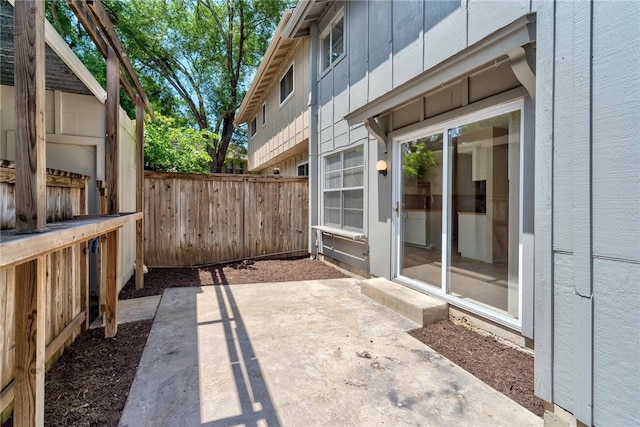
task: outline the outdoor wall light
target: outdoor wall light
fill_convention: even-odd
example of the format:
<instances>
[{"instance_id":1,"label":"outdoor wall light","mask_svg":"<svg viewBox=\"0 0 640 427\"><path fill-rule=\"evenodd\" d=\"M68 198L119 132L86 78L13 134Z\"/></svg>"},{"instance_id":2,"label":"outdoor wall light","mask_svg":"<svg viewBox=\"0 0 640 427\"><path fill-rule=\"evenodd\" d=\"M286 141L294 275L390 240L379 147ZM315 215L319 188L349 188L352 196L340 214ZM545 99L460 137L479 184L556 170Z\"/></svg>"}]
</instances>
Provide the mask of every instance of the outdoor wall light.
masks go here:
<instances>
[{"instance_id":1,"label":"outdoor wall light","mask_svg":"<svg viewBox=\"0 0 640 427\"><path fill-rule=\"evenodd\" d=\"M376 169L381 175L386 176L387 176L388 165L387 164L385 160L378 160L376 164Z\"/></svg>"}]
</instances>

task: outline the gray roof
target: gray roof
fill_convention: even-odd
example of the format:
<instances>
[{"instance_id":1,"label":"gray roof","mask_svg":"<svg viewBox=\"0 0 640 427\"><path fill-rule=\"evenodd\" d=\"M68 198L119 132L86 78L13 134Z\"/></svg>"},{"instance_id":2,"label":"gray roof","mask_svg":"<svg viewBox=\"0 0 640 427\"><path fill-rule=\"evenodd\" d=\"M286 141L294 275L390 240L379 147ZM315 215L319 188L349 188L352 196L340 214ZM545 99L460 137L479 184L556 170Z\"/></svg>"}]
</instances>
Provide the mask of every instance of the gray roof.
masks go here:
<instances>
[{"instance_id":1,"label":"gray roof","mask_svg":"<svg viewBox=\"0 0 640 427\"><path fill-rule=\"evenodd\" d=\"M12 5L6 0L0 0L0 84L10 86L14 86L14 27L13 23L14 9ZM74 73L57 55L49 46L46 46L46 88L50 90L59 90L64 92L89 95L93 94Z\"/></svg>"}]
</instances>

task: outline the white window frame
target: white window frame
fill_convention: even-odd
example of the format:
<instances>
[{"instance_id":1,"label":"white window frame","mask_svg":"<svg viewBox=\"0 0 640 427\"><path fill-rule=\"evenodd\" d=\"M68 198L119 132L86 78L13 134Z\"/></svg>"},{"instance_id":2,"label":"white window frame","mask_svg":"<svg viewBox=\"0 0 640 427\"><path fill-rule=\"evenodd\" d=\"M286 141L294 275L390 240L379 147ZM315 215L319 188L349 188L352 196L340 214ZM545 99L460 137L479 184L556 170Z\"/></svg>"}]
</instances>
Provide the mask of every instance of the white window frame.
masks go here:
<instances>
[{"instance_id":1,"label":"white window frame","mask_svg":"<svg viewBox=\"0 0 640 427\"><path fill-rule=\"evenodd\" d=\"M344 7L329 23L325 29L321 33L319 38L320 52L319 51L320 57L319 63L321 74L332 68L341 60L346 56L347 46L347 36L346 25L345 12ZM333 59L333 29L339 20L343 19L343 30L342 53L337 58ZM330 60L329 64L324 64L324 43L327 38L329 39L330 55L329 53Z\"/></svg>"},{"instance_id":2,"label":"white window frame","mask_svg":"<svg viewBox=\"0 0 640 427\"><path fill-rule=\"evenodd\" d=\"M253 117L249 124L249 134L252 139L256 136L257 132L257 115Z\"/></svg>"},{"instance_id":3,"label":"white window frame","mask_svg":"<svg viewBox=\"0 0 640 427\"><path fill-rule=\"evenodd\" d=\"M264 127L266 124L266 103L265 101L262 105L261 111L262 117L262 126Z\"/></svg>"},{"instance_id":4,"label":"white window frame","mask_svg":"<svg viewBox=\"0 0 640 427\"><path fill-rule=\"evenodd\" d=\"M434 295L456 306L477 314L483 317L519 331L522 331L523 287L523 254L522 250L523 234L523 214L524 180L522 167L524 160L524 101L521 97L486 108L481 109L438 122L420 129L403 132L401 128L393 135L394 157L394 165L401 165L401 150L396 148L401 144L430 134L443 133L443 164L444 168L442 214L442 253L443 257L441 287L435 287L401 275L401 261L399 257L398 249L401 242L399 218L395 217L392 225L393 229L394 243L392 247L393 270L392 275L399 281L409 287L425 293ZM447 275L450 262L449 255L449 238L450 222L449 214L450 208L451 183L450 148L449 129L517 110L521 111L520 122L520 157L519 232L518 270L519 290L519 314L517 319L483 306L453 295L449 293L450 284ZM393 172L393 204L399 203L401 191L401 167L394 167Z\"/></svg>"},{"instance_id":5,"label":"white window frame","mask_svg":"<svg viewBox=\"0 0 640 427\"><path fill-rule=\"evenodd\" d=\"M298 163L296 166L296 176L301 177L309 176L309 169L308 171L309 160ZM298 172L298 168L301 166L305 166L303 165L307 165L307 175L300 175Z\"/></svg>"},{"instance_id":6,"label":"white window frame","mask_svg":"<svg viewBox=\"0 0 640 427\"><path fill-rule=\"evenodd\" d=\"M292 62L280 79L279 82L279 93L280 107L286 104L293 96L295 92L295 84L296 80L295 75L295 62ZM282 97L282 82L286 77L291 69L292 75L292 85L291 90L283 100Z\"/></svg>"},{"instance_id":7,"label":"white window frame","mask_svg":"<svg viewBox=\"0 0 640 427\"><path fill-rule=\"evenodd\" d=\"M362 144L354 146L350 146L338 152L323 154L322 161L322 195L321 199L322 209L321 208L322 216L321 223L326 228L333 228L339 230L355 231L364 233L367 224L366 217L367 206L365 202L366 172L366 147ZM351 227L344 224L344 191L362 190L362 211L363 215L362 222L362 228ZM363 170L362 185L353 187L344 187L344 171L346 170L344 166L344 154L358 149L362 149L362 168ZM327 223L325 217L325 194L329 192L338 192L340 195L340 224ZM340 187L328 189L326 187L326 158L340 155Z\"/></svg>"}]
</instances>

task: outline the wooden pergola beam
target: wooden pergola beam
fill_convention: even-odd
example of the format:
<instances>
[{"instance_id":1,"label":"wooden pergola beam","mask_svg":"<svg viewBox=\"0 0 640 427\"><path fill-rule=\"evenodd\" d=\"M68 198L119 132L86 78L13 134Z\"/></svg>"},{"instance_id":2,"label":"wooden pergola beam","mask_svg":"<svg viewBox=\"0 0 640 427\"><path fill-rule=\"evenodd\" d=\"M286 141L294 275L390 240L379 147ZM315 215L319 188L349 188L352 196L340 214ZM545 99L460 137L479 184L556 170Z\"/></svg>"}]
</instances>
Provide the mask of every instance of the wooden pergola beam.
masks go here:
<instances>
[{"instance_id":1,"label":"wooden pergola beam","mask_svg":"<svg viewBox=\"0 0 640 427\"><path fill-rule=\"evenodd\" d=\"M95 44L102 55L106 60L107 56L107 49L108 43L103 35L99 30L98 26L94 21L93 15L86 6L86 3L79 1L68 1L70 7ZM120 81L123 87L132 101L135 101L135 93L130 83L127 79L125 75L121 73L120 76Z\"/></svg>"},{"instance_id":2,"label":"wooden pergola beam","mask_svg":"<svg viewBox=\"0 0 640 427\"><path fill-rule=\"evenodd\" d=\"M153 111L135 71L127 56L124 48L114 29L108 14L104 8L100 0L94 0L89 2L81 0L87 5L106 40L114 49L117 54L122 65L128 77L131 81L136 90L137 94L141 97L147 111L153 119L154 117ZM133 96L132 100L135 104L135 99Z\"/></svg>"}]
</instances>

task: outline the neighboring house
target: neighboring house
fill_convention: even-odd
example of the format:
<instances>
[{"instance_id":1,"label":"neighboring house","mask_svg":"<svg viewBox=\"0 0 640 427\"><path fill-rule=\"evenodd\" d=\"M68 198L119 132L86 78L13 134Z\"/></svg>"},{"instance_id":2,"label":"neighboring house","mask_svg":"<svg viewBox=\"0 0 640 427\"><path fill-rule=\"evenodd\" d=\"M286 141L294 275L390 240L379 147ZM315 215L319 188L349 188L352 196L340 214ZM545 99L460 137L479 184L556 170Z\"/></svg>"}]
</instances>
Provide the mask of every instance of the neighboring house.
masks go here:
<instances>
[{"instance_id":1,"label":"neighboring house","mask_svg":"<svg viewBox=\"0 0 640 427\"><path fill-rule=\"evenodd\" d=\"M282 32L293 12L287 9L280 22L249 89L240 107L235 125L246 123L248 135L248 172L268 175L276 173L285 176L308 176L308 154L310 122L309 103L309 40L306 38L298 40L286 40L280 37Z\"/></svg>"},{"instance_id":2,"label":"neighboring house","mask_svg":"<svg viewBox=\"0 0 640 427\"><path fill-rule=\"evenodd\" d=\"M47 21L45 34L46 40L46 167L90 176L88 187L88 214L99 214L98 181L105 181L105 108L106 92L81 62L51 25ZM13 78L13 6L5 0L0 0L0 23L3 30L0 48L2 59L0 71L0 160L15 161L15 108ZM135 126L124 110L120 109L119 203L121 212L136 212L135 180L136 171ZM135 258L135 224L127 224L121 230L119 287L123 287L133 273ZM97 292L97 277L92 275L92 291Z\"/></svg>"},{"instance_id":3,"label":"neighboring house","mask_svg":"<svg viewBox=\"0 0 640 427\"><path fill-rule=\"evenodd\" d=\"M589 425L640 425L640 310L640 143L640 110L637 104L640 76L640 2L463 1L303 1L283 18L249 93L242 104L240 122L256 121L249 145L249 168L268 171L291 144L291 131L284 125L262 133L260 107L267 98L267 112L278 107L278 92L289 63L295 62L296 76L312 82L301 104L308 143L311 238L309 250L364 274L383 277L447 301L453 311L517 333L528 346L535 347L536 394L554 405L546 421L565 416ZM301 109L278 111L278 123L297 123ZM298 42L286 60L273 55L276 47ZM274 73L261 84L266 69ZM302 66L309 75L300 76Z\"/></svg>"}]
</instances>

